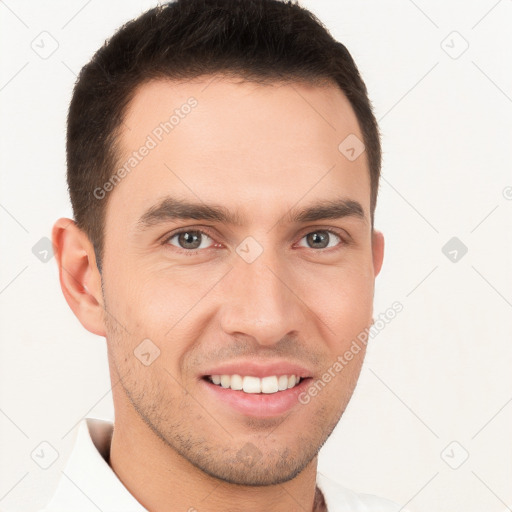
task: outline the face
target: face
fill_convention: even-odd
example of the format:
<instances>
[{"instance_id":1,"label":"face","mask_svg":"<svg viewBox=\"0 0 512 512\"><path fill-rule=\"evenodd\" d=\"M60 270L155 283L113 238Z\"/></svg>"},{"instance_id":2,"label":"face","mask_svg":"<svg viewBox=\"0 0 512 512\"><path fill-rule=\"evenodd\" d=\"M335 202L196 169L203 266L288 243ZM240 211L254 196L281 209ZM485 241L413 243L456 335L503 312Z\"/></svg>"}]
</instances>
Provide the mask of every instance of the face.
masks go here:
<instances>
[{"instance_id":1,"label":"face","mask_svg":"<svg viewBox=\"0 0 512 512\"><path fill-rule=\"evenodd\" d=\"M305 404L298 399L343 355L360 332L371 325L375 274L379 271L383 241L372 234L370 219L370 184L365 153L351 162L337 148L350 133L363 140L351 105L338 88L288 84L263 85L212 77L185 83L155 81L140 87L130 104L120 136L119 155L120 180L108 191L102 280L105 310L104 321L112 371L121 379L114 392L131 405L129 414L138 415L166 444L202 471L229 482L252 485L273 484L292 479L312 462L341 417L352 394L364 357L364 348ZM210 381L212 375L223 375L221 386ZM297 385L284 375L302 377Z\"/></svg>"}]
</instances>

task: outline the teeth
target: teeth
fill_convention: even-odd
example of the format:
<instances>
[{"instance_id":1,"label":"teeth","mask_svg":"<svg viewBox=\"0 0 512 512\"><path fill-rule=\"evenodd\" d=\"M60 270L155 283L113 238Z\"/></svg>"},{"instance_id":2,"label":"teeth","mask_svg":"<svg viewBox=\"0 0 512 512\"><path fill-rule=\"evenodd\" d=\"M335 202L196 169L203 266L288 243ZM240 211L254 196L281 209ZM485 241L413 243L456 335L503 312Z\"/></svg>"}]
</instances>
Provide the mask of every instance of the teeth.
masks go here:
<instances>
[{"instance_id":1,"label":"teeth","mask_svg":"<svg viewBox=\"0 0 512 512\"><path fill-rule=\"evenodd\" d=\"M301 378L295 375L269 376L260 379L254 376L241 376L237 374L231 375L213 375L209 377L212 382L217 385L235 390L243 390L243 392L252 394L261 393L270 394L292 388L300 382Z\"/></svg>"},{"instance_id":2,"label":"teeth","mask_svg":"<svg viewBox=\"0 0 512 512\"><path fill-rule=\"evenodd\" d=\"M231 376L230 387L234 390L242 390L243 388L243 380L241 376L236 374Z\"/></svg>"},{"instance_id":3,"label":"teeth","mask_svg":"<svg viewBox=\"0 0 512 512\"><path fill-rule=\"evenodd\" d=\"M278 378L275 376L268 376L261 379L261 391L264 393L274 393L278 391Z\"/></svg>"},{"instance_id":4,"label":"teeth","mask_svg":"<svg viewBox=\"0 0 512 512\"><path fill-rule=\"evenodd\" d=\"M285 375L281 376L280 376L278 380L278 388L280 391L284 390L288 388L288 377Z\"/></svg>"},{"instance_id":5,"label":"teeth","mask_svg":"<svg viewBox=\"0 0 512 512\"><path fill-rule=\"evenodd\" d=\"M260 393L261 391L261 379L251 376L245 376L243 379L243 391L246 393Z\"/></svg>"}]
</instances>

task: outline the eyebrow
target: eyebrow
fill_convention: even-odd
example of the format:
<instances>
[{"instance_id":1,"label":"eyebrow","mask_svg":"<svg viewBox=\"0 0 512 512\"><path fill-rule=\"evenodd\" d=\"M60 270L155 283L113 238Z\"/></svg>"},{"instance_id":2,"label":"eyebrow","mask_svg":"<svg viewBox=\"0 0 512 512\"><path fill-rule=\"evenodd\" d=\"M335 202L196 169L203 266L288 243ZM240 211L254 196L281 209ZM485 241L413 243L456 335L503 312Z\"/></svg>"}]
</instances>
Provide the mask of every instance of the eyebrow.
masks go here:
<instances>
[{"instance_id":1,"label":"eyebrow","mask_svg":"<svg viewBox=\"0 0 512 512\"><path fill-rule=\"evenodd\" d=\"M172 220L181 219L207 220L232 225L241 226L245 220L238 211L232 212L221 205L189 202L168 196L147 210L140 218L137 226L141 230ZM340 219L346 217L352 217L367 222L363 207L359 202L348 199L337 199L333 200L324 200L304 208L293 208L279 220L277 224L282 224L285 218L291 223L303 223L328 219Z\"/></svg>"}]
</instances>

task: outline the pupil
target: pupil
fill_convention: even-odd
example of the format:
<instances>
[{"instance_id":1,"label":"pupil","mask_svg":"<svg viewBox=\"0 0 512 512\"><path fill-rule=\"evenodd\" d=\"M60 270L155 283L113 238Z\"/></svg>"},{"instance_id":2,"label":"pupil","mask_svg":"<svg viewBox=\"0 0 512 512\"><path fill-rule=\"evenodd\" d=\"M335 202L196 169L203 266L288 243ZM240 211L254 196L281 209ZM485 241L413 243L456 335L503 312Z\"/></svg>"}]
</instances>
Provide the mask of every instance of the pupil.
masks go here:
<instances>
[{"instance_id":1,"label":"pupil","mask_svg":"<svg viewBox=\"0 0 512 512\"><path fill-rule=\"evenodd\" d=\"M184 246L184 248L193 249L198 248L200 245L200 240L198 234L195 234L198 232L183 232L185 233L181 233L179 237L180 241L180 245Z\"/></svg>"},{"instance_id":2,"label":"pupil","mask_svg":"<svg viewBox=\"0 0 512 512\"><path fill-rule=\"evenodd\" d=\"M308 235L308 243L313 246L317 248L319 247L321 248L325 248L328 244L328 237L326 233L319 232L315 232Z\"/></svg>"}]
</instances>

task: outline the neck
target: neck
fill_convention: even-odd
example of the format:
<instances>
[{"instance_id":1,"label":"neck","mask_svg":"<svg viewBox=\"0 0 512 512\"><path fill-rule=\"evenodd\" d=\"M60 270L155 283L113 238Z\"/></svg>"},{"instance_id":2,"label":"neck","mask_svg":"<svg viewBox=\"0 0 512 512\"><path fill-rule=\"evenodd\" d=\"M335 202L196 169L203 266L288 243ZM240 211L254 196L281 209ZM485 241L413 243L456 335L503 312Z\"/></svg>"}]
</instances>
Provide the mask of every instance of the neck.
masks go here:
<instances>
[{"instance_id":1,"label":"neck","mask_svg":"<svg viewBox=\"0 0 512 512\"><path fill-rule=\"evenodd\" d=\"M127 421L116 420L108 463L126 488L150 512L170 512L188 510L207 510L211 512L223 512L243 504L243 512L257 512L264 510L271 512L301 512L306 511L321 512L326 510L322 494L316 486L316 473L317 457L298 475L290 481L273 485L253 486L234 484L218 479L201 471L180 455L155 434L139 417L134 415Z\"/></svg>"}]
</instances>

